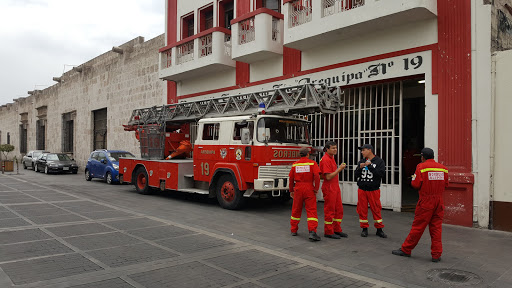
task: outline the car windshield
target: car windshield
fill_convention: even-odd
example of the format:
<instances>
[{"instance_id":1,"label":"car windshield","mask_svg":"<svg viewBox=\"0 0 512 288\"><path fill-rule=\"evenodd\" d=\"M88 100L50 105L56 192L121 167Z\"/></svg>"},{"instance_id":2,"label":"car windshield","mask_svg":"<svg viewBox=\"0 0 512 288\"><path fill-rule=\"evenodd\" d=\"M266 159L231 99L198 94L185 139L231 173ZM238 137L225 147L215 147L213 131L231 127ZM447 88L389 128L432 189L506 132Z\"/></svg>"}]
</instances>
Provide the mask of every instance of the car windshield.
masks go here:
<instances>
[{"instance_id":1,"label":"car windshield","mask_svg":"<svg viewBox=\"0 0 512 288\"><path fill-rule=\"evenodd\" d=\"M47 161L69 161L71 160L68 155L64 154L48 154L47 159Z\"/></svg>"},{"instance_id":2,"label":"car windshield","mask_svg":"<svg viewBox=\"0 0 512 288\"><path fill-rule=\"evenodd\" d=\"M299 120L266 117L259 120L257 126L257 136L259 142L292 143L297 143L309 144L308 122Z\"/></svg>"},{"instance_id":3,"label":"car windshield","mask_svg":"<svg viewBox=\"0 0 512 288\"><path fill-rule=\"evenodd\" d=\"M134 158L136 157L132 154L128 152L110 152L112 153L108 153L108 158L111 160L109 161L114 161L118 162L121 157L126 158Z\"/></svg>"}]
</instances>

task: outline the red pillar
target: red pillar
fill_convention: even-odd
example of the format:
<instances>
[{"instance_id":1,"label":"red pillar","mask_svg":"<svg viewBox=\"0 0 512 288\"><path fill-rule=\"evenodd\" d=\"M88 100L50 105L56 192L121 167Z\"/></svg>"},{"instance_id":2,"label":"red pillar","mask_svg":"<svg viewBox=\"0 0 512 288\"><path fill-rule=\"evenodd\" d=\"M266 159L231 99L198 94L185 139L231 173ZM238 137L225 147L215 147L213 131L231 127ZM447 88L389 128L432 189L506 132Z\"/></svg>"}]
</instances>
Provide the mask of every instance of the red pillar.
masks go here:
<instances>
[{"instance_id":1,"label":"red pillar","mask_svg":"<svg viewBox=\"0 0 512 288\"><path fill-rule=\"evenodd\" d=\"M166 35L167 45L170 45L177 42L177 0L168 0L167 5L168 10L167 11L167 31ZM167 81L167 104L178 103L177 94L176 83L171 81Z\"/></svg>"},{"instance_id":2,"label":"red pillar","mask_svg":"<svg viewBox=\"0 0 512 288\"><path fill-rule=\"evenodd\" d=\"M445 223L467 226L472 226L473 206L473 191L474 177L472 173L472 119L471 46L471 1L463 0L438 0L438 49L434 53L434 63L433 67L435 75L433 89L439 96L439 161L448 167L450 180L450 185L445 194Z\"/></svg>"}]
</instances>

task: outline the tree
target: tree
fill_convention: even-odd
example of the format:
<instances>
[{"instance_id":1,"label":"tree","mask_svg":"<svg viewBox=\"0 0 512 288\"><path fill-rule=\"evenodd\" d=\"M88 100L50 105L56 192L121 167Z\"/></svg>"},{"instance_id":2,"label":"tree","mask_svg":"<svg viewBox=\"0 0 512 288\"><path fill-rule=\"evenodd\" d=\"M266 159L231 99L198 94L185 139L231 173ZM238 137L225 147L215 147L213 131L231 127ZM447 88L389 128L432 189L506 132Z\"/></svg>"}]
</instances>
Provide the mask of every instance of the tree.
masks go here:
<instances>
[{"instance_id":1,"label":"tree","mask_svg":"<svg viewBox=\"0 0 512 288\"><path fill-rule=\"evenodd\" d=\"M4 156L6 160L9 153L13 151L15 148L16 147L10 144L1 144L0 147L0 151Z\"/></svg>"}]
</instances>

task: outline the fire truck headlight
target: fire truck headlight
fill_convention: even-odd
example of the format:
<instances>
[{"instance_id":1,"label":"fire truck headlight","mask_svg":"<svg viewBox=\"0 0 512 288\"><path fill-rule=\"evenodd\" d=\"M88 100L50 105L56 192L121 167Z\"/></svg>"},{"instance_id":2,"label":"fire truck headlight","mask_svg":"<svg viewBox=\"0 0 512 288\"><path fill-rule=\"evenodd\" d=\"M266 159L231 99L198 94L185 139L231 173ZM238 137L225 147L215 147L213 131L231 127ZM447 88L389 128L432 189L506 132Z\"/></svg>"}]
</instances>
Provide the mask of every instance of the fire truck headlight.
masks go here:
<instances>
[{"instance_id":1,"label":"fire truck headlight","mask_svg":"<svg viewBox=\"0 0 512 288\"><path fill-rule=\"evenodd\" d=\"M263 184L263 188L265 189L269 189L273 188L273 181L264 181Z\"/></svg>"}]
</instances>

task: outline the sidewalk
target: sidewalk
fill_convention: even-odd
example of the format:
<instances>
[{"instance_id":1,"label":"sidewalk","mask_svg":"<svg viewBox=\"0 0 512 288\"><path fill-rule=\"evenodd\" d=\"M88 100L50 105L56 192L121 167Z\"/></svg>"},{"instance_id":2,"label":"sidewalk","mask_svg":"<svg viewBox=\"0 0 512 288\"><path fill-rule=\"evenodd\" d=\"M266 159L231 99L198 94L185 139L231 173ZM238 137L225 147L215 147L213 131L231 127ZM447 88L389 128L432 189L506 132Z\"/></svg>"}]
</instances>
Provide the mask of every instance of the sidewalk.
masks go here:
<instances>
[{"instance_id":1,"label":"sidewalk","mask_svg":"<svg viewBox=\"0 0 512 288\"><path fill-rule=\"evenodd\" d=\"M429 249L430 243L428 230L410 258L393 256L391 250L399 248L411 228L413 213L382 212L388 239L377 238L372 227L368 238L361 238L357 214L354 206L346 206L342 227L350 238L337 240L323 238L319 243L308 242L305 222L301 222L297 238L289 235L289 225L291 202L284 205L266 201L251 201L246 209L239 211L223 210L213 201L186 194L158 193L149 197L133 193L133 186L125 185L108 186L97 181L85 182L80 175L50 176L28 172L29 176L36 177L38 184L27 183L25 175L0 177L0 248L10 245L18 249L0 249L0 286L8 287L13 283L22 287L67 287L101 281L93 285L76 287L201 287L209 285L213 287L450 287L461 285L465 287L512 287L512 233L443 225L444 252L440 263L432 263ZM40 265L55 257L63 257L71 268L60 275L52 265ZM440 269L455 269L473 273L476 278L445 270ZM319 219L323 217L323 202L318 202ZM26 253L37 253L43 254L31 259ZM37 249L30 249L34 243L45 244ZM445 279L434 281L435 273ZM319 235L323 236L323 228L320 224Z\"/></svg>"}]
</instances>

